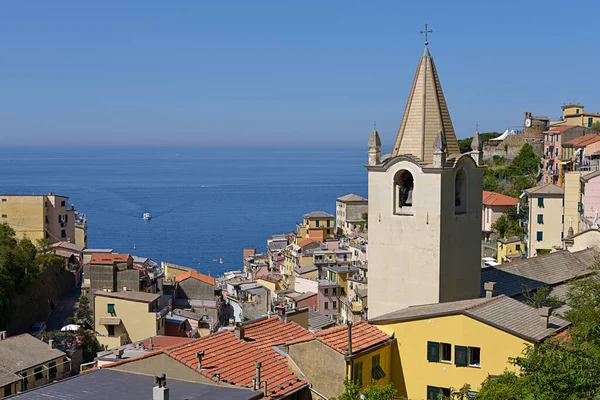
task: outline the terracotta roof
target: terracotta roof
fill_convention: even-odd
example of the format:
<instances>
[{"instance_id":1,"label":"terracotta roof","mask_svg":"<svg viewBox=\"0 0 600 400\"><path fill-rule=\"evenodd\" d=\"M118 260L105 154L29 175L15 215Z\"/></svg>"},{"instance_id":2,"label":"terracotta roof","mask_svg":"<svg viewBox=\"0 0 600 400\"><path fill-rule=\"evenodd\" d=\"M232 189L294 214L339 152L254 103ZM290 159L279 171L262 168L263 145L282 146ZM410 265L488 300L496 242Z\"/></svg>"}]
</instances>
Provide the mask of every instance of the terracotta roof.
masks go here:
<instances>
[{"instance_id":1,"label":"terracotta roof","mask_svg":"<svg viewBox=\"0 0 600 400\"><path fill-rule=\"evenodd\" d=\"M216 282L215 278L205 275L200 273L195 270L190 270L176 277L175 280L177 282L181 282L189 278L192 278L206 283L215 286Z\"/></svg>"},{"instance_id":2,"label":"terracotta roof","mask_svg":"<svg viewBox=\"0 0 600 400\"><path fill-rule=\"evenodd\" d=\"M314 239L305 239L301 241L297 243L297 245L302 248L312 243L320 243L318 240Z\"/></svg>"},{"instance_id":3,"label":"terracotta roof","mask_svg":"<svg viewBox=\"0 0 600 400\"><path fill-rule=\"evenodd\" d=\"M159 335L152 337L152 346L153 350L159 350L175 346L195 340L196 339L186 337L182 337L168 336ZM141 341L141 342L147 350L150 345L150 338Z\"/></svg>"},{"instance_id":4,"label":"terracotta roof","mask_svg":"<svg viewBox=\"0 0 600 400\"><path fill-rule=\"evenodd\" d=\"M482 204L489 206L513 206L519 203L519 199L508 196L495 192L483 191Z\"/></svg>"},{"instance_id":5,"label":"terracotta roof","mask_svg":"<svg viewBox=\"0 0 600 400\"><path fill-rule=\"evenodd\" d=\"M164 350L164 353L209 379L216 381L214 373L219 372L221 381L227 381L237 386L252 388L253 384L252 380L256 373L255 362L261 362L261 380L268 381L268 398L272 399L283 397L307 385L307 382L296 376L288 369L287 363L278 358L273 356L274 351L265 352L254 343L237 339L232 331L222 331L189 343ZM205 351L202 360L202 369L198 369L198 361L196 354L201 351Z\"/></svg>"},{"instance_id":6,"label":"terracotta roof","mask_svg":"<svg viewBox=\"0 0 600 400\"><path fill-rule=\"evenodd\" d=\"M111 254L99 253L93 253L89 262L89 264L109 265L113 265L115 263L127 262L127 261L130 256L129 254L121 254L115 253Z\"/></svg>"},{"instance_id":7,"label":"terracotta roof","mask_svg":"<svg viewBox=\"0 0 600 400\"><path fill-rule=\"evenodd\" d=\"M286 323L281 321L277 316L248 323L244 324L245 332L245 338L253 340L258 347L262 349L270 349L274 345L285 343L289 341L304 338L313 338L312 333L299 325L293 322Z\"/></svg>"},{"instance_id":8,"label":"terracotta roof","mask_svg":"<svg viewBox=\"0 0 600 400\"><path fill-rule=\"evenodd\" d=\"M360 321L352 325L352 352L356 353L391 339L392 338L375 326L371 325L364 321ZM316 333L315 337L320 341L342 354L347 354L348 350L348 329L347 325L340 325Z\"/></svg>"},{"instance_id":9,"label":"terracotta roof","mask_svg":"<svg viewBox=\"0 0 600 400\"><path fill-rule=\"evenodd\" d=\"M560 133L565 131L577 127L574 125L562 125L564 126L553 127L543 133Z\"/></svg>"},{"instance_id":10,"label":"terracotta roof","mask_svg":"<svg viewBox=\"0 0 600 400\"><path fill-rule=\"evenodd\" d=\"M596 142L600 140L600 135L596 134L587 134L580 136L573 139L562 144L563 147L583 147Z\"/></svg>"}]
</instances>

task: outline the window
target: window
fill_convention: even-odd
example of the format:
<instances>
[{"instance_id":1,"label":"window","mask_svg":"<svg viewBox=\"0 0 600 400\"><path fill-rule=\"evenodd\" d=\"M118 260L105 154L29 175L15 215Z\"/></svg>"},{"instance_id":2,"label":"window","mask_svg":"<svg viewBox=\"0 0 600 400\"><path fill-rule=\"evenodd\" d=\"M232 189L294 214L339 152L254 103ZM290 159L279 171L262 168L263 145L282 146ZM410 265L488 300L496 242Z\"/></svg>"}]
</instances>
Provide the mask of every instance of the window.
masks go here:
<instances>
[{"instance_id":1,"label":"window","mask_svg":"<svg viewBox=\"0 0 600 400\"><path fill-rule=\"evenodd\" d=\"M544 206L544 198L541 198L541 197L537 199L537 205L538 207L543 208Z\"/></svg>"},{"instance_id":2,"label":"window","mask_svg":"<svg viewBox=\"0 0 600 400\"><path fill-rule=\"evenodd\" d=\"M113 336L115 335L114 330L114 325L107 325L108 336Z\"/></svg>"},{"instance_id":3,"label":"window","mask_svg":"<svg viewBox=\"0 0 600 400\"><path fill-rule=\"evenodd\" d=\"M427 386L427 395L426 399L429 400L438 400L438 397L440 393L439 387Z\"/></svg>"},{"instance_id":4,"label":"window","mask_svg":"<svg viewBox=\"0 0 600 400\"><path fill-rule=\"evenodd\" d=\"M461 214L466 213L467 209L467 175L463 168L457 171L455 178L455 188L454 186L455 194L455 214Z\"/></svg>"},{"instance_id":5,"label":"window","mask_svg":"<svg viewBox=\"0 0 600 400\"><path fill-rule=\"evenodd\" d=\"M8 396L12 394L11 388L11 384L7 384L9 385L4 386L4 396Z\"/></svg>"},{"instance_id":6,"label":"window","mask_svg":"<svg viewBox=\"0 0 600 400\"><path fill-rule=\"evenodd\" d=\"M440 353L439 355L440 348L439 350L440 344L437 342L432 342L428 341L427 344L427 360L431 362L439 362L440 360Z\"/></svg>"},{"instance_id":7,"label":"window","mask_svg":"<svg viewBox=\"0 0 600 400\"><path fill-rule=\"evenodd\" d=\"M408 212L410 215L410 208L413 204L413 200L414 180L412 175L406 169L398 172L394 178L394 197L395 213L404 214Z\"/></svg>"},{"instance_id":8,"label":"window","mask_svg":"<svg viewBox=\"0 0 600 400\"><path fill-rule=\"evenodd\" d=\"M450 363L451 361L451 344L445 343L440 343L440 361Z\"/></svg>"},{"instance_id":9,"label":"window","mask_svg":"<svg viewBox=\"0 0 600 400\"><path fill-rule=\"evenodd\" d=\"M42 367L38 367L34 369L35 377L35 379L36 381L41 379L43 378Z\"/></svg>"},{"instance_id":10,"label":"window","mask_svg":"<svg viewBox=\"0 0 600 400\"><path fill-rule=\"evenodd\" d=\"M577 109L576 110L576 114L579 114L579 111L581 110Z\"/></svg>"},{"instance_id":11,"label":"window","mask_svg":"<svg viewBox=\"0 0 600 400\"><path fill-rule=\"evenodd\" d=\"M353 283L352 280L349 284L350 289L353 289Z\"/></svg>"},{"instance_id":12,"label":"window","mask_svg":"<svg viewBox=\"0 0 600 400\"><path fill-rule=\"evenodd\" d=\"M329 295L329 290L330 289L326 288L324 290L324 295L327 296Z\"/></svg>"},{"instance_id":13,"label":"window","mask_svg":"<svg viewBox=\"0 0 600 400\"><path fill-rule=\"evenodd\" d=\"M331 307L335 310L337 310L337 302L335 301L333 301L332 304L333 307Z\"/></svg>"},{"instance_id":14,"label":"window","mask_svg":"<svg viewBox=\"0 0 600 400\"><path fill-rule=\"evenodd\" d=\"M537 222L538 224L542 224L544 223L543 214L537 214Z\"/></svg>"},{"instance_id":15,"label":"window","mask_svg":"<svg viewBox=\"0 0 600 400\"><path fill-rule=\"evenodd\" d=\"M377 380L379 380L385 377L386 375L380 365L380 356L379 354L372 357L372 379Z\"/></svg>"},{"instance_id":16,"label":"window","mask_svg":"<svg viewBox=\"0 0 600 400\"><path fill-rule=\"evenodd\" d=\"M64 217L64 222L67 223L68 221L68 214L65 214Z\"/></svg>"},{"instance_id":17,"label":"window","mask_svg":"<svg viewBox=\"0 0 600 400\"><path fill-rule=\"evenodd\" d=\"M324 302L324 309L326 309L327 311L329 303L328 302Z\"/></svg>"},{"instance_id":18,"label":"window","mask_svg":"<svg viewBox=\"0 0 600 400\"><path fill-rule=\"evenodd\" d=\"M457 346L459 345L455 346L455 353L454 362L456 366L467 366L467 356L468 348L464 346Z\"/></svg>"},{"instance_id":19,"label":"window","mask_svg":"<svg viewBox=\"0 0 600 400\"><path fill-rule=\"evenodd\" d=\"M61 230L61 237L64 238L67 236L66 230Z\"/></svg>"},{"instance_id":20,"label":"window","mask_svg":"<svg viewBox=\"0 0 600 400\"><path fill-rule=\"evenodd\" d=\"M516 244L516 248L515 246L516 251L520 251L521 249L521 245L520 244Z\"/></svg>"},{"instance_id":21,"label":"window","mask_svg":"<svg viewBox=\"0 0 600 400\"><path fill-rule=\"evenodd\" d=\"M439 388L440 392L444 399L448 398L449 399L451 395L451 390L448 388Z\"/></svg>"},{"instance_id":22,"label":"window","mask_svg":"<svg viewBox=\"0 0 600 400\"><path fill-rule=\"evenodd\" d=\"M558 146L555 150L555 155L558 156L558 150L559 152Z\"/></svg>"},{"instance_id":23,"label":"window","mask_svg":"<svg viewBox=\"0 0 600 400\"><path fill-rule=\"evenodd\" d=\"M363 362L356 362L354 365L353 375L353 379L355 383L361 387L362 387Z\"/></svg>"},{"instance_id":24,"label":"window","mask_svg":"<svg viewBox=\"0 0 600 400\"><path fill-rule=\"evenodd\" d=\"M116 314L115 308L115 304L107 304L107 313L112 314Z\"/></svg>"},{"instance_id":25,"label":"window","mask_svg":"<svg viewBox=\"0 0 600 400\"><path fill-rule=\"evenodd\" d=\"M66 201L62 200L64 201L61 201L61 205L62 207L66 206Z\"/></svg>"},{"instance_id":26,"label":"window","mask_svg":"<svg viewBox=\"0 0 600 400\"><path fill-rule=\"evenodd\" d=\"M337 288L333 288L332 291L334 296L338 295L337 294Z\"/></svg>"},{"instance_id":27,"label":"window","mask_svg":"<svg viewBox=\"0 0 600 400\"><path fill-rule=\"evenodd\" d=\"M7 200L8 199L4 198L2 200L3 204L5 202L7 202Z\"/></svg>"},{"instance_id":28,"label":"window","mask_svg":"<svg viewBox=\"0 0 600 400\"><path fill-rule=\"evenodd\" d=\"M319 227L320 223L320 222L317 218L316 223L316 227Z\"/></svg>"},{"instance_id":29,"label":"window","mask_svg":"<svg viewBox=\"0 0 600 400\"><path fill-rule=\"evenodd\" d=\"M330 227L330 225L331 221L329 220L327 220L326 226L329 227Z\"/></svg>"},{"instance_id":30,"label":"window","mask_svg":"<svg viewBox=\"0 0 600 400\"><path fill-rule=\"evenodd\" d=\"M469 347L468 350L469 362L469 366L474 366L479 367L480 365L480 348L476 347Z\"/></svg>"},{"instance_id":31,"label":"window","mask_svg":"<svg viewBox=\"0 0 600 400\"><path fill-rule=\"evenodd\" d=\"M543 241L543 231L537 231L536 236L537 241Z\"/></svg>"},{"instance_id":32,"label":"window","mask_svg":"<svg viewBox=\"0 0 600 400\"><path fill-rule=\"evenodd\" d=\"M57 370L55 361L53 361L49 363L49 378L50 380L54 380L56 377Z\"/></svg>"},{"instance_id":33,"label":"window","mask_svg":"<svg viewBox=\"0 0 600 400\"><path fill-rule=\"evenodd\" d=\"M2 218L7 218L7 214L2 214Z\"/></svg>"},{"instance_id":34,"label":"window","mask_svg":"<svg viewBox=\"0 0 600 400\"><path fill-rule=\"evenodd\" d=\"M591 118L588 118L588 127L591 128L593 124L593 118L589 117Z\"/></svg>"},{"instance_id":35,"label":"window","mask_svg":"<svg viewBox=\"0 0 600 400\"><path fill-rule=\"evenodd\" d=\"M45 216L45 222L48 223L49 223L49 219L48 216Z\"/></svg>"}]
</instances>

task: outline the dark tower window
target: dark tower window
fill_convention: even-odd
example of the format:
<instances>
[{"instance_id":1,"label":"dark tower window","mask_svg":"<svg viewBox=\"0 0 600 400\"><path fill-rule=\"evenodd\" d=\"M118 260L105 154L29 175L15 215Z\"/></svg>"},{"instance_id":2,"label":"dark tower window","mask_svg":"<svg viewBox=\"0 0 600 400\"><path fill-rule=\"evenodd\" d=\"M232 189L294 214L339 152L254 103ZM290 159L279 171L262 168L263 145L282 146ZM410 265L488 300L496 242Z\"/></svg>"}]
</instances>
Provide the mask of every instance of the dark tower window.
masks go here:
<instances>
[{"instance_id":1,"label":"dark tower window","mask_svg":"<svg viewBox=\"0 0 600 400\"><path fill-rule=\"evenodd\" d=\"M467 176L465 171L461 168L456 174L455 181L455 214L462 214L467 212Z\"/></svg>"},{"instance_id":2,"label":"dark tower window","mask_svg":"<svg viewBox=\"0 0 600 400\"><path fill-rule=\"evenodd\" d=\"M394 197L395 213L400 214L412 214L412 210L414 189L414 182L412 174L409 171L403 170L397 173L394 179Z\"/></svg>"}]
</instances>

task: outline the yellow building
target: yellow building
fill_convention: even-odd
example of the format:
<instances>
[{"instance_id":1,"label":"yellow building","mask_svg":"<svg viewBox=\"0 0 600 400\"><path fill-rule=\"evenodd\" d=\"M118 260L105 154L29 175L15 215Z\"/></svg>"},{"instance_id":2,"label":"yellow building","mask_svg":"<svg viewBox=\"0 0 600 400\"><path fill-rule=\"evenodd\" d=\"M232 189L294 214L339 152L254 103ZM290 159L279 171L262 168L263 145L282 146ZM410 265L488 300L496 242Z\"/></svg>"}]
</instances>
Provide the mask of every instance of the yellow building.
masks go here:
<instances>
[{"instance_id":1,"label":"yellow building","mask_svg":"<svg viewBox=\"0 0 600 400\"><path fill-rule=\"evenodd\" d=\"M562 248L563 230L563 200L564 190L560 187L550 183L543 185L524 190L526 198L526 211L528 214L526 238L527 246L527 253L528 257L532 257L552 251L558 248Z\"/></svg>"},{"instance_id":2,"label":"yellow building","mask_svg":"<svg viewBox=\"0 0 600 400\"><path fill-rule=\"evenodd\" d=\"M67 378L71 375L71 360L62 352L48 344L28 334L22 334L6 338L6 332L2 331L0 335L0 398L23 391L44 385L56 380Z\"/></svg>"},{"instance_id":3,"label":"yellow building","mask_svg":"<svg viewBox=\"0 0 600 400\"><path fill-rule=\"evenodd\" d=\"M333 239L335 235L334 227L335 223L335 217L331 214L321 211L314 211L303 215L303 223L297 227L297 240L312 238L322 242L328 239Z\"/></svg>"},{"instance_id":4,"label":"yellow building","mask_svg":"<svg viewBox=\"0 0 600 400\"><path fill-rule=\"evenodd\" d=\"M68 197L55 195L51 192L47 195L18 195L0 194L0 223L6 223L14 229L18 238L28 238L34 242L45 237L53 242L68 241L76 244L75 225L75 216L76 212L73 205L68 205Z\"/></svg>"},{"instance_id":5,"label":"yellow building","mask_svg":"<svg viewBox=\"0 0 600 400\"><path fill-rule=\"evenodd\" d=\"M392 361L392 381L399 395L404 395L411 399L437 399L438 394L448 396L468 383L475 393L488 377L501 374L506 370L516 370L508 361L509 357L519 357L527 344L534 345L567 328L569 322L551 315L548 308L536 309L504 295L493 297L489 291L491 297L409 307L381 316L369 321L389 335L394 335L397 344Z\"/></svg>"},{"instance_id":6,"label":"yellow building","mask_svg":"<svg viewBox=\"0 0 600 400\"><path fill-rule=\"evenodd\" d=\"M511 261L515 259L526 257L525 245L518 236L509 238L498 239L497 244L497 259L500 264Z\"/></svg>"},{"instance_id":7,"label":"yellow building","mask_svg":"<svg viewBox=\"0 0 600 400\"><path fill-rule=\"evenodd\" d=\"M594 123L600 121L600 114L596 113L588 113L584 111L584 106L580 104L569 104L562 106L562 115L560 120L556 121L551 121L550 124L552 126L573 125L591 128Z\"/></svg>"},{"instance_id":8,"label":"yellow building","mask_svg":"<svg viewBox=\"0 0 600 400\"><path fill-rule=\"evenodd\" d=\"M159 310L158 304L159 294L131 291L107 292L97 290L94 294L94 315L96 338L105 349L112 349L128 343L134 342L158 335L164 335L167 309Z\"/></svg>"},{"instance_id":9,"label":"yellow building","mask_svg":"<svg viewBox=\"0 0 600 400\"><path fill-rule=\"evenodd\" d=\"M314 389L326 397L339 396L344 390L343 382L345 378L354 381L363 387L369 385L374 380L378 386L389 383L392 375L392 357L393 351L396 347L396 340L376 327L368 324L364 320L351 325L352 337L350 346L349 333L349 326L345 325L336 326L319 332L310 337L289 341L285 346L288 355L301 374L305 376L311 382Z\"/></svg>"},{"instance_id":10,"label":"yellow building","mask_svg":"<svg viewBox=\"0 0 600 400\"><path fill-rule=\"evenodd\" d=\"M174 282L177 277L191 270L191 268L170 263L166 262L161 262L161 268L163 272L164 276L167 281L172 281Z\"/></svg>"},{"instance_id":11,"label":"yellow building","mask_svg":"<svg viewBox=\"0 0 600 400\"><path fill-rule=\"evenodd\" d=\"M564 212L563 237L566 238L570 227L574 228L572 233L576 234L580 232L580 227L581 217L583 213L582 194L582 189L584 185L581 180L581 178L591 173L589 172L572 171L564 174Z\"/></svg>"}]
</instances>

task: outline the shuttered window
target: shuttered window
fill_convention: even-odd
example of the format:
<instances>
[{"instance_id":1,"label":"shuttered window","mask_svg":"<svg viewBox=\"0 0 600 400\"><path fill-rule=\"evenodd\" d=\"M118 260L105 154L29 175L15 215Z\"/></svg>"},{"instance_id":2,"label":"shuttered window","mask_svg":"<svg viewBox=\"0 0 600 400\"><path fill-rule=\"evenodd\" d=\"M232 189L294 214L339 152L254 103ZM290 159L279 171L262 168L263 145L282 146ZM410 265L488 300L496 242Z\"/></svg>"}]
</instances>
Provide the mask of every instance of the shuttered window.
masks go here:
<instances>
[{"instance_id":1,"label":"shuttered window","mask_svg":"<svg viewBox=\"0 0 600 400\"><path fill-rule=\"evenodd\" d=\"M353 379L355 383L361 387L362 387L362 376L363 370L362 372L363 363L361 362L356 362L354 365L353 375Z\"/></svg>"},{"instance_id":2,"label":"shuttered window","mask_svg":"<svg viewBox=\"0 0 600 400\"><path fill-rule=\"evenodd\" d=\"M372 357L372 379L377 380L379 380L385 377L386 375L380 365L380 355L376 355Z\"/></svg>"},{"instance_id":3,"label":"shuttered window","mask_svg":"<svg viewBox=\"0 0 600 400\"><path fill-rule=\"evenodd\" d=\"M543 214L537 214L537 223L539 224L543 224L544 222Z\"/></svg>"},{"instance_id":4,"label":"shuttered window","mask_svg":"<svg viewBox=\"0 0 600 400\"><path fill-rule=\"evenodd\" d=\"M541 198L541 197L537 199L537 203L538 207L539 207L543 208L544 206L544 198Z\"/></svg>"},{"instance_id":5,"label":"shuttered window","mask_svg":"<svg viewBox=\"0 0 600 400\"><path fill-rule=\"evenodd\" d=\"M439 392L440 392L438 387L428 386L427 387L427 400L438 400L438 398Z\"/></svg>"},{"instance_id":6,"label":"shuttered window","mask_svg":"<svg viewBox=\"0 0 600 400\"><path fill-rule=\"evenodd\" d=\"M429 342L428 340L427 345L427 360L431 362L439 362L440 358L439 349L439 343L437 342Z\"/></svg>"},{"instance_id":7,"label":"shuttered window","mask_svg":"<svg viewBox=\"0 0 600 400\"><path fill-rule=\"evenodd\" d=\"M536 233L536 237L537 241L543 241L543 233L542 231L539 231Z\"/></svg>"},{"instance_id":8,"label":"shuttered window","mask_svg":"<svg viewBox=\"0 0 600 400\"><path fill-rule=\"evenodd\" d=\"M107 313L111 314L115 314L115 304L107 304Z\"/></svg>"},{"instance_id":9,"label":"shuttered window","mask_svg":"<svg viewBox=\"0 0 600 400\"><path fill-rule=\"evenodd\" d=\"M455 365L460 366L467 366L468 361L467 358L467 347L465 346L455 346Z\"/></svg>"}]
</instances>

